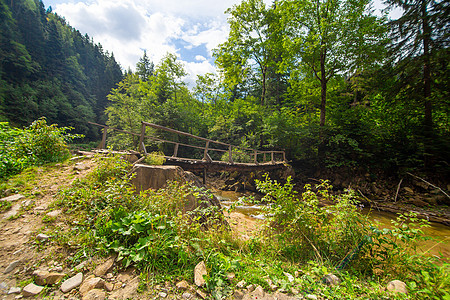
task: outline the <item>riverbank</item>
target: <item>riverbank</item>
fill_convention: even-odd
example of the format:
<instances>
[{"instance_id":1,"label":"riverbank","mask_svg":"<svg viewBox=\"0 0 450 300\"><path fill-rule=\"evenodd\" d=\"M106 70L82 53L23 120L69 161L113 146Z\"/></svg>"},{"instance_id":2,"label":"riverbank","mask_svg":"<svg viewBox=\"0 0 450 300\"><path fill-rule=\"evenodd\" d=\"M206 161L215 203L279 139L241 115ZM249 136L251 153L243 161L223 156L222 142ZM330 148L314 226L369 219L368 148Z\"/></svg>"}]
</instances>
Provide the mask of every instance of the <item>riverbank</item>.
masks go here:
<instances>
[{"instance_id":1,"label":"riverbank","mask_svg":"<svg viewBox=\"0 0 450 300\"><path fill-rule=\"evenodd\" d=\"M304 186L308 184L314 187L323 180L328 180L333 187L333 193L337 194L342 193L347 189L351 189L355 191L355 196L359 202L367 208L377 211L389 212L395 214L412 212L416 213L420 218L450 226L450 207L449 188L444 181L439 181L440 186L446 186L446 189L440 188L436 185L431 183L427 183L420 179L409 175L409 178L397 181L391 178L385 178L380 175L377 175L378 181L373 180L370 174L365 174L360 176L348 174L344 177L343 173L326 171L328 172L316 172L316 174L296 174L293 180L295 184L295 189L300 195L304 190ZM207 181L209 187L218 190L241 192L247 191L252 192L257 192L255 183L255 179L263 180L263 173L257 173L243 174L222 172L222 173L209 174ZM275 176L275 180L282 182L285 180L280 176Z\"/></svg>"},{"instance_id":2,"label":"riverbank","mask_svg":"<svg viewBox=\"0 0 450 300\"><path fill-rule=\"evenodd\" d=\"M186 299L261 299L329 299L406 298L386 290L392 280L401 279L411 294L426 288L430 289L429 293L439 295L446 290L445 279L446 270L427 260L421 261L420 268L437 277L432 284L424 281L416 268L418 260L405 264L408 257L404 252L393 254L397 261L365 256L366 250L361 249L358 260L351 260L352 268L337 267L350 250L357 248L358 238L341 240L340 236L328 234L352 232L357 224L353 221L347 225L330 215L319 216L316 209L310 211L299 210L317 232L308 236L309 242L299 242L297 231L280 231L281 227L266 222L256 223L249 229L240 216L231 211L227 216L231 231L226 228L198 226L189 216L172 209L188 194L202 192L198 189L190 190L175 183L162 190L137 195L131 190L127 177L129 166L114 158L101 158L97 160L87 157L79 157L65 163L32 168L6 182L9 193L17 198L1 201L11 201L11 206L1 211L2 222L0 248L0 266L4 271L0 276L1 291L4 299L14 299L32 292L32 287L38 298L55 299ZM357 220L352 207L342 203L336 211L346 217L341 220ZM206 268L205 283L197 285L195 271L202 261ZM49 273L59 273L55 282L38 279ZM280 220L288 220L291 216L280 215ZM289 198L289 191L284 191L282 196ZM69 289L66 283L69 279L73 284ZM366 276L364 272L373 273L375 277ZM325 245L332 245L335 250L327 249ZM145 229L131 225L140 223ZM253 235L256 229L265 230Z\"/></svg>"}]
</instances>

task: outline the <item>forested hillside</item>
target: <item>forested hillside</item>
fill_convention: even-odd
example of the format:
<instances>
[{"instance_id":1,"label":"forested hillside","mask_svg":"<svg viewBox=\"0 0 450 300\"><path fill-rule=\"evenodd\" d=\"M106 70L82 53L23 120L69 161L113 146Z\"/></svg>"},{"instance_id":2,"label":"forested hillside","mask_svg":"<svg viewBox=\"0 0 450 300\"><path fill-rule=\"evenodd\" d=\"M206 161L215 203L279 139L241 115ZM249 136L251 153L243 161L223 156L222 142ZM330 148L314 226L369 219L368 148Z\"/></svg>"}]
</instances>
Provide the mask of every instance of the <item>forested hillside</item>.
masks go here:
<instances>
[{"instance_id":1,"label":"forested hillside","mask_svg":"<svg viewBox=\"0 0 450 300\"><path fill-rule=\"evenodd\" d=\"M34 120L42 116L46 117L49 123L56 123L62 126L74 126L76 132L84 134L89 138L95 138L97 134L86 121L104 121L104 110L107 103L106 96L114 85L122 79L122 72L112 53L104 50L100 44L96 44L88 35L83 36L79 31L73 28L61 17L51 12L51 9L46 10L43 2L38 0L16 0L12 1L0 0L0 121L9 121L12 125L21 126L28 125Z\"/></svg>"},{"instance_id":2,"label":"forested hillside","mask_svg":"<svg viewBox=\"0 0 450 300\"><path fill-rule=\"evenodd\" d=\"M266 6L262 0L245 0L228 10L230 31L227 41L219 46L214 53L219 71L218 75L209 74L199 77L192 95L181 80L185 72L174 56L170 55L154 69L145 55L138 64L136 74L129 74L108 98L113 102L107 111L110 125L138 132L141 119L230 143L262 148L285 149L294 162L306 162L312 166L335 167L373 166L395 172L410 168L437 167L448 172L449 145L449 25L448 2L420 0L410 1L386 1L390 8L401 7L405 14L397 20L389 20L387 16L377 17L371 8L369 0L350 1L316 0L292 1L277 1L271 6ZM116 137L110 140L116 144L124 139Z\"/></svg>"}]
</instances>

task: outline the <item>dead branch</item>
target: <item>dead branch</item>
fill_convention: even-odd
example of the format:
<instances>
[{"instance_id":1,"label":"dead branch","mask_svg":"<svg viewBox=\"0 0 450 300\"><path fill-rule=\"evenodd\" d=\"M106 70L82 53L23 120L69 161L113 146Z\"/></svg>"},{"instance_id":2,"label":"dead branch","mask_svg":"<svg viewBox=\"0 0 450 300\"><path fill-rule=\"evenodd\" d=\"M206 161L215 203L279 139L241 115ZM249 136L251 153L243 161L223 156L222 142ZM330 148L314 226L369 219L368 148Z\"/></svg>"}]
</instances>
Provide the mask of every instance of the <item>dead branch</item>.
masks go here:
<instances>
[{"instance_id":1,"label":"dead branch","mask_svg":"<svg viewBox=\"0 0 450 300\"><path fill-rule=\"evenodd\" d=\"M429 185L439 190L440 191L446 196L450 199L450 195L449 195L442 190L442 189L435 185L434 185L431 183L418 176L415 175L408 172L406 173L408 174L418 179L419 179Z\"/></svg>"}]
</instances>

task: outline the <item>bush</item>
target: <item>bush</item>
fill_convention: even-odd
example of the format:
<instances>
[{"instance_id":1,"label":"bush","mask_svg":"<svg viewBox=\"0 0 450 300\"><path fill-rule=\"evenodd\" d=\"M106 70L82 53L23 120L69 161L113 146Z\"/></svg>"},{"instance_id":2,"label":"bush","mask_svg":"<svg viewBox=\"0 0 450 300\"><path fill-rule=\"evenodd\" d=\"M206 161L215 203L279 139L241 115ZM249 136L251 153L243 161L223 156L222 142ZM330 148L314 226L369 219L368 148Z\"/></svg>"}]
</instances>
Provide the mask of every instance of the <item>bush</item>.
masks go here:
<instances>
[{"instance_id":1,"label":"bush","mask_svg":"<svg viewBox=\"0 0 450 300\"><path fill-rule=\"evenodd\" d=\"M294 189L290 176L284 186L267 178L263 181L256 180L258 189L266 194L261 200L271 203L266 213L270 221L269 234L274 236L279 242L281 252L287 257L296 261L301 261L305 262L311 259L315 259L322 262L325 260L337 263L343 259L348 253L362 242L368 231L367 218L357 212L356 202L353 194L350 190L345 194L338 196L331 196L330 187L326 180L317 186L318 192L313 192L310 185L305 186L305 191L300 199ZM319 206L319 196L334 204L322 207Z\"/></svg>"},{"instance_id":2,"label":"bush","mask_svg":"<svg viewBox=\"0 0 450 300\"><path fill-rule=\"evenodd\" d=\"M68 158L70 154L67 146L67 142L73 139L81 136L66 133L72 128L66 127L58 128L56 124L48 125L45 118L40 118L32 123L31 125L23 130L11 127L7 122L0 122L0 178L5 178L18 173L26 167L34 165L41 165L53 162L60 162Z\"/></svg>"}]
</instances>

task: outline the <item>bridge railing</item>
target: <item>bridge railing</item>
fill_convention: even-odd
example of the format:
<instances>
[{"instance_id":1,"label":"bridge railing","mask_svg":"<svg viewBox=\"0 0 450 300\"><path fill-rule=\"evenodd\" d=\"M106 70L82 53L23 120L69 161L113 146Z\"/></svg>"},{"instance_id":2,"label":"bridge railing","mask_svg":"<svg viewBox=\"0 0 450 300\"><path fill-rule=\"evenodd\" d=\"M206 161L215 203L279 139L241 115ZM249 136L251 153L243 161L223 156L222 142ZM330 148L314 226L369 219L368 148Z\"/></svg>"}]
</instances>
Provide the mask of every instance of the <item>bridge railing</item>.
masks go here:
<instances>
[{"instance_id":1,"label":"bridge railing","mask_svg":"<svg viewBox=\"0 0 450 300\"><path fill-rule=\"evenodd\" d=\"M237 146L222 142L213 140L188 133L169 128L159 125L142 121L141 124L141 133L139 134L103 125L91 122L89 122L90 124L103 127L103 131L102 142L100 143L99 148L104 149L106 146L106 141L107 131L111 130L129 134L135 136L139 136L139 151L140 151L147 155L145 143L145 139L150 139L156 141L174 145L173 156L166 156L166 158L176 158L189 160L193 160L189 158L178 157L178 151L180 146L203 150L203 156L202 160L207 161L213 161L207 152L212 151L227 153L228 151L228 159L230 163L234 164L233 155L238 150L249 151L253 157L253 163L258 165L258 155L263 155L263 162L267 162L267 155L270 155L270 163L274 163L278 161L275 159L281 155L283 162L286 161L285 152L272 150L265 151ZM186 144L146 135L146 130L148 127L196 139L205 142L205 147ZM213 144L224 146L228 149L220 149L210 147Z\"/></svg>"}]
</instances>

